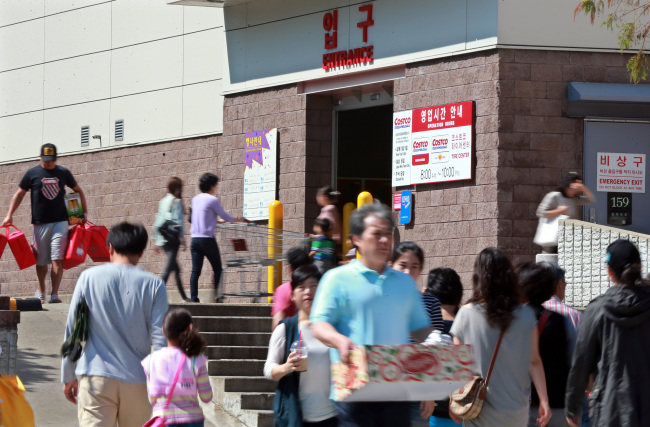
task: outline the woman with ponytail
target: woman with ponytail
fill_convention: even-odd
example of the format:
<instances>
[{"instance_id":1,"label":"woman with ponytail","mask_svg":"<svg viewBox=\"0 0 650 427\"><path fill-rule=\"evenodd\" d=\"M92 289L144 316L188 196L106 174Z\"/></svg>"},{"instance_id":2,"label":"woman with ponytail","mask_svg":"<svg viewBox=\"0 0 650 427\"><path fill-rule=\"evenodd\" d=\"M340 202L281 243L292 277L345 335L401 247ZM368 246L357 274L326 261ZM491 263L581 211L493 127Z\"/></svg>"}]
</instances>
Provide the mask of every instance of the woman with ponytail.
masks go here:
<instances>
[{"instance_id":1,"label":"woman with ponytail","mask_svg":"<svg viewBox=\"0 0 650 427\"><path fill-rule=\"evenodd\" d=\"M478 417L471 420L464 420L463 426L500 427L507 426L520 427L527 426L532 379L539 397L539 412L538 425L545 426L551 417L542 362L538 350L538 335L535 314L531 308L521 304L519 284L510 260L495 248L486 248L479 253L475 262L472 294L468 304L460 308L451 329L455 344L472 344L476 362L477 374L485 379L500 335L503 330L503 336L492 371L483 407ZM457 423L462 421L452 416Z\"/></svg>"},{"instance_id":2,"label":"woman with ponytail","mask_svg":"<svg viewBox=\"0 0 650 427\"><path fill-rule=\"evenodd\" d=\"M183 308L171 308L165 315L163 322L163 333L167 339L168 347L160 349L148 356L141 362L147 378L147 386L149 399L153 406L153 416L163 418L168 426L204 427L204 417L199 403L198 398L207 403L212 400L212 391L206 366L207 358L201 354L205 348L206 342L194 326L192 317L189 311Z\"/></svg>"},{"instance_id":3,"label":"woman with ponytail","mask_svg":"<svg viewBox=\"0 0 650 427\"><path fill-rule=\"evenodd\" d=\"M628 240L618 239L607 247L605 260L609 277L613 284L604 294L596 298L588 305L579 331L568 380L565 400L567 421L572 426L578 426L581 413L584 393L588 386L590 376L593 375L593 385L589 391L589 417L592 426L624 426L631 427L650 426L650 406L648 402L648 385L650 381L650 364L647 353L650 348L650 288L648 281L642 278L641 256L636 246Z\"/></svg>"}]
</instances>

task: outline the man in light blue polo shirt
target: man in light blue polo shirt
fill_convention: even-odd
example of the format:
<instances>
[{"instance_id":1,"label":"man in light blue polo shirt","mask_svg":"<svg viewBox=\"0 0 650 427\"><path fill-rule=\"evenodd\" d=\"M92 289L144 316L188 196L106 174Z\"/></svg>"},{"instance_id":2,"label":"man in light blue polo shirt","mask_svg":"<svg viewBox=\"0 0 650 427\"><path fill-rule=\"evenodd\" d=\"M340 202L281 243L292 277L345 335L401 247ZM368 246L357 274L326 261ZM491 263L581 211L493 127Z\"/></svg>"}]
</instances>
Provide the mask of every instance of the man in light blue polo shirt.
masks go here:
<instances>
[{"instance_id":1,"label":"man in light blue polo shirt","mask_svg":"<svg viewBox=\"0 0 650 427\"><path fill-rule=\"evenodd\" d=\"M348 361L349 351L360 345L387 345L408 344L411 335L419 342L424 340L432 328L419 292L413 280L407 275L392 269L386 264L392 249L394 223L391 213L384 205L367 204L353 213L350 219L350 229L352 241L362 257L346 265L329 271L320 282L310 317L314 334L321 342L339 351L331 351L332 362ZM340 427L410 426L410 402L337 402ZM433 409L432 403L427 402L423 407L423 414L427 419Z\"/></svg>"}]
</instances>

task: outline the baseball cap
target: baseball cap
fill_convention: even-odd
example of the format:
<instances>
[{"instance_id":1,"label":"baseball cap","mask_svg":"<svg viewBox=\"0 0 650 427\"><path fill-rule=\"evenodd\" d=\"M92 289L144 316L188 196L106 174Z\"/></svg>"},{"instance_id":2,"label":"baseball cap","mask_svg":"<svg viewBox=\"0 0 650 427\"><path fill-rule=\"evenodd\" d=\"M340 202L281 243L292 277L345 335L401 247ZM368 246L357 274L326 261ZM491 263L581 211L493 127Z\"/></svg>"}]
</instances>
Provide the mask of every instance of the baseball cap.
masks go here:
<instances>
[{"instance_id":1,"label":"baseball cap","mask_svg":"<svg viewBox=\"0 0 650 427\"><path fill-rule=\"evenodd\" d=\"M607 249L606 262L609 266L616 276L620 277L626 267L633 264L640 264L641 262L640 254L636 246L630 241L622 239L618 239L609 245Z\"/></svg>"},{"instance_id":2,"label":"baseball cap","mask_svg":"<svg viewBox=\"0 0 650 427\"><path fill-rule=\"evenodd\" d=\"M40 156L43 161L55 161L57 157L57 150L55 145L50 143L47 143L42 145L40 152Z\"/></svg>"}]
</instances>

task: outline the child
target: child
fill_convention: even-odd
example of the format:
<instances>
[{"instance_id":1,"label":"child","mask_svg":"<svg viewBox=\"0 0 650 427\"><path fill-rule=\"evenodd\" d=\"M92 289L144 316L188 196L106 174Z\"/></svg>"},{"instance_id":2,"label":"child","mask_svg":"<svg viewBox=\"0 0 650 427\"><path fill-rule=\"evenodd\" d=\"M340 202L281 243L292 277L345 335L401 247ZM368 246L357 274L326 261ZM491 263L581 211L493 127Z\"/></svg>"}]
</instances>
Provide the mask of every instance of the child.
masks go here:
<instances>
[{"instance_id":1,"label":"child","mask_svg":"<svg viewBox=\"0 0 650 427\"><path fill-rule=\"evenodd\" d=\"M171 308L165 315L163 322L163 333L167 339L168 347L159 350L146 357L141 363L146 374L149 399L153 407L153 416L165 418L167 425L180 425L190 427L204 427L204 417L196 395L205 403L212 401L212 392L206 365L207 358L201 354L206 344L205 340L193 326L192 316L188 310L183 308ZM172 391L172 384L181 364L183 366L177 381Z\"/></svg>"},{"instance_id":2,"label":"child","mask_svg":"<svg viewBox=\"0 0 650 427\"><path fill-rule=\"evenodd\" d=\"M336 265L335 260L336 243L331 238L330 222L328 219L318 218L315 221L313 229L314 234L309 255L314 261L314 265L317 266L321 274L323 274Z\"/></svg>"}]
</instances>

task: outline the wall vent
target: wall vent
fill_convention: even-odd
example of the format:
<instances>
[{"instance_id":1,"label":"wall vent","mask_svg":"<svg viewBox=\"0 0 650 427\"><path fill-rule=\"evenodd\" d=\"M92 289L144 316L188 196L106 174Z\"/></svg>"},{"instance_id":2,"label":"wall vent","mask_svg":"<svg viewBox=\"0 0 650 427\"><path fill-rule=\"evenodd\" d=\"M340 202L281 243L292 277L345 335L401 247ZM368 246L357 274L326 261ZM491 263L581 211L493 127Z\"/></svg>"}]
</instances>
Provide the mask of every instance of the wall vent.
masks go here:
<instances>
[{"instance_id":1,"label":"wall vent","mask_svg":"<svg viewBox=\"0 0 650 427\"><path fill-rule=\"evenodd\" d=\"M116 120L115 123L115 141L123 141L124 133L124 120L120 119L122 120Z\"/></svg>"},{"instance_id":2,"label":"wall vent","mask_svg":"<svg viewBox=\"0 0 650 427\"><path fill-rule=\"evenodd\" d=\"M81 129L81 147L85 147L89 146L89 138L90 130L89 126L82 126Z\"/></svg>"}]
</instances>

